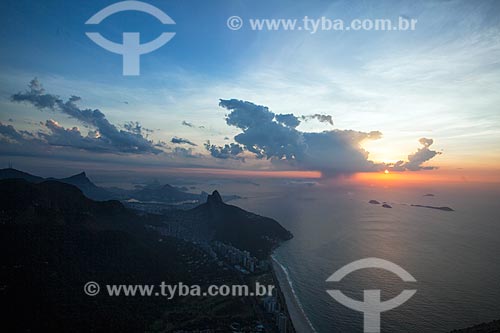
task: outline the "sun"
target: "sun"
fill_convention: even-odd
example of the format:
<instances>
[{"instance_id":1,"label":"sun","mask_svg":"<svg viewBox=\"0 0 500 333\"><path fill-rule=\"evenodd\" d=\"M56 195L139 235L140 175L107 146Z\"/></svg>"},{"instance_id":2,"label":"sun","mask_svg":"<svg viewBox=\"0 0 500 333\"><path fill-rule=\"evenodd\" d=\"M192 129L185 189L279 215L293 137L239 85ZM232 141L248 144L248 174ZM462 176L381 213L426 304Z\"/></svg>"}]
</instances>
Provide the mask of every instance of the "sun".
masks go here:
<instances>
[{"instance_id":1,"label":"sun","mask_svg":"<svg viewBox=\"0 0 500 333\"><path fill-rule=\"evenodd\" d=\"M386 169L384 172L385 174L389 174L390 173L389 170Z\"/></svg>"}]
</instances>

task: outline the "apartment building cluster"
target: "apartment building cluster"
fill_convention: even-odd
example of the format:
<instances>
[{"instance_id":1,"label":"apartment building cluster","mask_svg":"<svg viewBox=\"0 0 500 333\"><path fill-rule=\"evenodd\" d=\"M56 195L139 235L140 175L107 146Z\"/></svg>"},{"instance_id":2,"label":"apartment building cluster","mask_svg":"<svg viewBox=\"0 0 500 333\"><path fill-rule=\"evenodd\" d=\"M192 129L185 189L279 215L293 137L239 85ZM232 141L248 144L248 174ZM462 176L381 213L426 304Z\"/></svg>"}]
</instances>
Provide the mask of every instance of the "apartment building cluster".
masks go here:
<instances>
[{"instance_id":1,"label":"apartment building cluster","mask_svg":"<svg viewBox=\"0 0 500 333\"><path fill-rule=\"evenodd\" d=\"M275 323L279 333L291 333L295 331L291 323L289 318L286 313L286 309L282 305L279 298L276 293L272 293L274 294L263 299L263 306L266 312L274 317Z\"/></svg>"},{"instance_id":2,"label":"apartment building cluster","mask_svg":"<svg viewBox=\"0 0 500 333\"><path fill-rule=\"evenodd\" d=\"M251 256L250 252L243 250L237 248L219 241L213 241L212 244L212 248L219 258L224 261L232 265L243 273L247 274L250 273L266 271L269 269L269 262L266 260L259 260L255 257Z\"/></svg>"}]
</instances>

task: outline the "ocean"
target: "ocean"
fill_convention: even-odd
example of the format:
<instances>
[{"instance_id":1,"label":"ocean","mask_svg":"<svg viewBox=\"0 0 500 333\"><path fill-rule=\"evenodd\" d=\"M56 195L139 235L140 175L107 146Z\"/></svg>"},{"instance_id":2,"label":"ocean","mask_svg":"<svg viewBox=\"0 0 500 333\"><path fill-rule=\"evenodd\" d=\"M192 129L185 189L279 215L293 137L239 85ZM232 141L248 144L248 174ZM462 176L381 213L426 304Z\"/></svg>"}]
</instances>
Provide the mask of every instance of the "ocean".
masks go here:
<instances>
[{"instance_id":1,"label":"ocean","mask_svg":"<svg viewBox=\"0 0 500 333\"><path fill-rule=\"evenodd\" d=\"M383 301L395 297L404 289L416 289L417 293L404 304L381 314L381 332L447 332L500 318L500 218L499 192L494 189L465 188L455 187L431 189L434 196L424 196L430 189L372 188L351 188L299 185L268 188L255 188L255 193L237 193L248 197L231 203L253 212L274 218L294 233L294 239L285 243L275 251L274 256L286 270L298 301L317 332L363 332L363 315L336 302L325 290L338 289L351 298L362 300L364 289L380 289ZM353 272L339 282L326 282L327 278L341 267L356 260L370 257L382 258L399 265L411 274L418 282L403 282L395 274L379 269L365 269ZM451 212L410 206L412 204L435 206L448 206L456 210ZM372 199L389 203L393 208L385 208L367 202Z\"/></svg>"}]
</instances>

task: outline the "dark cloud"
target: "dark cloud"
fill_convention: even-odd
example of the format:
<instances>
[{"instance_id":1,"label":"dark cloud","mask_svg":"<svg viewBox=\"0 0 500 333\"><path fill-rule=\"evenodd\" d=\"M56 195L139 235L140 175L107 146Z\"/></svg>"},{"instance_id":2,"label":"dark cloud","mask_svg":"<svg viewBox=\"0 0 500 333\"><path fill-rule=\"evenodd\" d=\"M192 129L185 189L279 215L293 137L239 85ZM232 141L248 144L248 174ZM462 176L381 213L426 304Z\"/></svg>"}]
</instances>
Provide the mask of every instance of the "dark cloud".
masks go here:
<instances>
[{"instance_id":1,"label":"dark cloud","mask_svg":"<svg viewBox=\"0 0 500 333\"><path fill-rule=\"evenodd\" d=\"M292 114L279 114L275 116L276 121L288 127L292 127L293 128L297 127L300 123L300 121L297 117Z\"/></svg>"},{"instance_id":2,"label":"dark cloud","mask_svg":"<svg viewBox=\"0 0 500 333\"><path fill-rule=\"evenodd\" d=\"M12 143L25 143L27 140L24 135L26 135L26 132L19 132L11 125L4 125L4 124L0 122L0 136L3 140L1 141L4 141ZM31 136L31 134L28 135Z\"/></svg>"},{"instance_id":3,"label":"dark cloud","mask_svg":"<svg viewBox=\"0 0 500 333\"><path fill-rule=\"evenodd\" d=\"M224 146L220 146L212 145L209 140L204 145L206 150L210 152L211 156L222 159L233 159L244 160L243 156L238 156L244 152L243 147L239 145L234 143L226 144Z\"/></svg>"},{"instance_id":4,"label":"dark cloud","mask_svg":"<svg viewBox=\"0 0 500 333\"><path fill-rule=\"evenodd\" d=\"M79 127L65 128L53 120L46 120L45 126L51 133L38 132L39 136L44 139L49 145L65 147L70 147L78 149L83 149L98 152L102 152L113 151L114 147L109 145L109 143L104 140L100 140L99 134L94 131L89 131L87 136L83 136L78 128Z\"/></svg>"},{"instance_id":5,"label":"dark cloud","mask_svg":"<svg viewBox=\"0 0 500 333\"><path fill-rule=\"evenodd\" d=\"M412 171L425 170L432 170L438 168L433 166L422 166L423 163L431 159L437 155L442 153L429 149L429 147L434 143L433 139L426 138L422 138L418 141L424 146L418 149L415 153L408 155L408 161L399 161L392 165L390 165L390 169L397 171L403 171L408 170Z\"/></svg>"},{"instance_id":6,"label":"dark cloud","mask_svg":"<svg viewBox=\"0 0 500 333\"><path fill-rule=\"evenodd\" d=\"M334 125L333 120L331 115L313 114L314 115L302 116L300 118L306 121L313 119L317 119L320 122L324 123L328 123L333 126Z\"/></svg>"},{"instance_id":7,"label":"dark cloud","mask_svg":"<svg viewBox=\"0 0 500 333\"><path fill-rule=\"evenodd\" d=\"M182 121L182 125L193 128L194 127L196 127L191 123L186 121Z\"/></svg>"},{"instance_id":8,"label":"dark cloud","mask_svg":"<svg viewBox=\"0 0 500 333\"><path fill-rule=\"evenodd\" d=\"M187 144L193 146L197 146L197 144L196 144L191 141L187 139L177 137L173 137L171 140L171 143L178 144Z\"/></svg>"},{"instance_id":9,"label":"dark cloud","mask_svg":"<svg viewBox=\"0 0 500 333\"><path fill-rule=\"evenodd\" d=\"M11 125L5 125L0 122L0 140L4 146L11 145L10 150L14 150L20 152L24 151L32 153L35 152L42 154L48 150L48 146L66 147L74 149L83 149L92 152L116 152L115 147L105 140L101 140L99 133L96 131L89 131L85 137L77 127L65 128L53 120L48 120L44 123L41 123L43 130L33 133L26 131L18 131Z\"/></svg>"},{"instance_id":10,"label":"dark cloud","mask_svg":"<svg viewBox=\"0 0 500 333\"><path fill-rule=\"evenodd\" d=\"M45 94L45 91L38 79L34 78L29 85L29 90L25 91L24 93L20 92L11 96L11 100L18 102L29 102L39 109L45 108L54 109L58 103L63 103L56 95Z\"/></svg>"},{"instance_id":11,"label":"dark cloud","mask_svg":"<svg viewBox=\"0 0 500 333\"><path fill-rule=\"evenodd\" d=\"M99 109L82 109L78 107L76 103L80 101L80 97L72 96L66 101L61 100L58 96L46 93L39 81L35 78L30 82L28 90L12 95L11 100L17 102L27 102L42 110L47 109L61 112L81 122L85 125L95 128L96 137L92 142L97 145L94 147L85 145L85 149L94 150L99 150L104 146L110 151L121 153L134 153L139 154L150 153L157 154L161 152L152 142L143 136L140 124L136 123L130 123L126 125L124 130L120 130L114 125L107 120L105 115ZM53 135L61 135L51 141L63 144L62 138L70 138L67 134L63 136L56 131ZM76 132L73 132L72 140L76 137ZM45 137L49 142L48 137Z\"/></svg>"},{"instance_id":12,"label":"dark cloud","mask_svg":"<svg viewBox=\"0 0 500 333\"><path fill-rule=\"evenodd\" d=\"M430 170L436 167L422 165L440 153L430 149L433 143L432 139L422 138L418 141L423 145L417 151L409 155L407 161L399 161L393 164L375 163L369 160L368 152L361 147L364 140L377 140L383 135L379 131L366 132L333 129L321 132L303 132L297 129L301 122L313 118L333 125L332 116L316 114L298 117L292 114L276 114L267 107L246 101L232 99L220 101L220 106L228 111L225 123L238 129L239 133L234 138L234 142L219 146L207 142L204 146L211 156L219 159L244 161L246 157L254 155L256 159L266 159L281 169L292 169L321 171L324 176L332 176L337 174L370 171L378 171L387 168L397 171L412 170ZM76 153L80 156L83 152L105 152L114 154L112 158L122 156L126 153L143 154L157 154L163 152L176 163L184 158L204 157L192 148L172 147L161 141L156 143L148 139L148 133L153 132L142 127L139 122L128 122L120 126L116 126L108 121L105 115L98 109L83 109L78 106L79 97L73 96L66 101L53 94L46 93L38 80L34 79L30 83L28 90L12 95L12 101L30 103L38 109L59 112L79 121L82 127L86 127L84 133L77 127L65 128L52 119L38 125L43 129L30 132L16 130L13 126L0 123L1 151L17 152L44 155L48 150L56 154L60 152L76 155L71 149L79 149ZM197 145L186 138L173 137L169 143L185 144L193 147ZM197 128L201 127L183 120L183 126ZM205 159L204 164L216 163L213 159ZM94 156L112 156L102 154Z\"/></svg>"},{"instance_id":13,"label":"dark cloud","mask_svg":"<svg viewBox=\"0 0 500 333\"><path fill-rule=\"evenodd\" d=\"M325 131L320 133L311 133L299 131L295 128L298 122L298 118L290 114L286 115L276 115L266 107L254 104L249 101L232 100L220 100L220 106L230 111L226 118L227 124L239 128L242 132L234 137L235 141L257 157L269 159L276 164L287 165L306 170L319 170L325 175L363 171L375 171L380 167L368 160L368 152L361 148L361 143L365 140L371 140L381 138L381 133L377 131L367 133L348 130L344 131L340 130Z\"/></svg>"},{"instance_id":14,"label":"dark cloud","mask_svg":"<svg viewBox=\"0 0 500 333\"><path fill-rule=\"evenodd\" d=\"M233 99L230 100L220 100L219 105L231 111L231 112L226 119L227 124L233 126L240 128L244 130L257 127L261 124L271 123L275 117L275 114L269 111L267 107L254 104L250 102Z\"/></svg>"},{"instance_id":15,"label":"dark cloud","mask_svg":"<svg viewBox=\"0 0 500 333\"><path fill-rule=\"evenodd\" d=\"M425 146L423 147L428 147L434 143L433 139L426 138L423 138L419 139L419 142L423 145Z\"/></svg>"},{"instance_id":16,"label":"dark cloud","mask_svg":"<svg viewBox=\"0 0 500 333\"><path fill-rule=\"evenodd\" d=\"M143 127L142 126L139 122L135 121L129 121L123 125L123 129L124 128L129 132L145 136L146 138L147 136L147 135L154 132L152 129L148 129Z\"/></svg>"}]
</instances>

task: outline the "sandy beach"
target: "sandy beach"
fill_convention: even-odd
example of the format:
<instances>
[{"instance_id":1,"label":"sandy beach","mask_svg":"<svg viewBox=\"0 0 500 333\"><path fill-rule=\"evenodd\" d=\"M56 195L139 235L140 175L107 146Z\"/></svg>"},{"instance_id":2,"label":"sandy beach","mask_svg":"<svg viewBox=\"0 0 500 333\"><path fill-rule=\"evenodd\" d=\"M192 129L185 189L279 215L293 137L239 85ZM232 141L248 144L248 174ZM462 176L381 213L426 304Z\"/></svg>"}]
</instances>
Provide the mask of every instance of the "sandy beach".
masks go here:
<instances>
[{"instance_id":1,"label":"sandy beach","mask_svg":"<svg viewBox=\"0 0 500 333\"><path fill-rule=\"evenodd\" d=\"M285 297L286 305L292 322L295 329L298 333L309 333L316 332L304 312L301 306L296 298L288 280L287 273L279 262L272 256L273 269L278 280L280 289Z\"/></svg>"}]
</instances>

